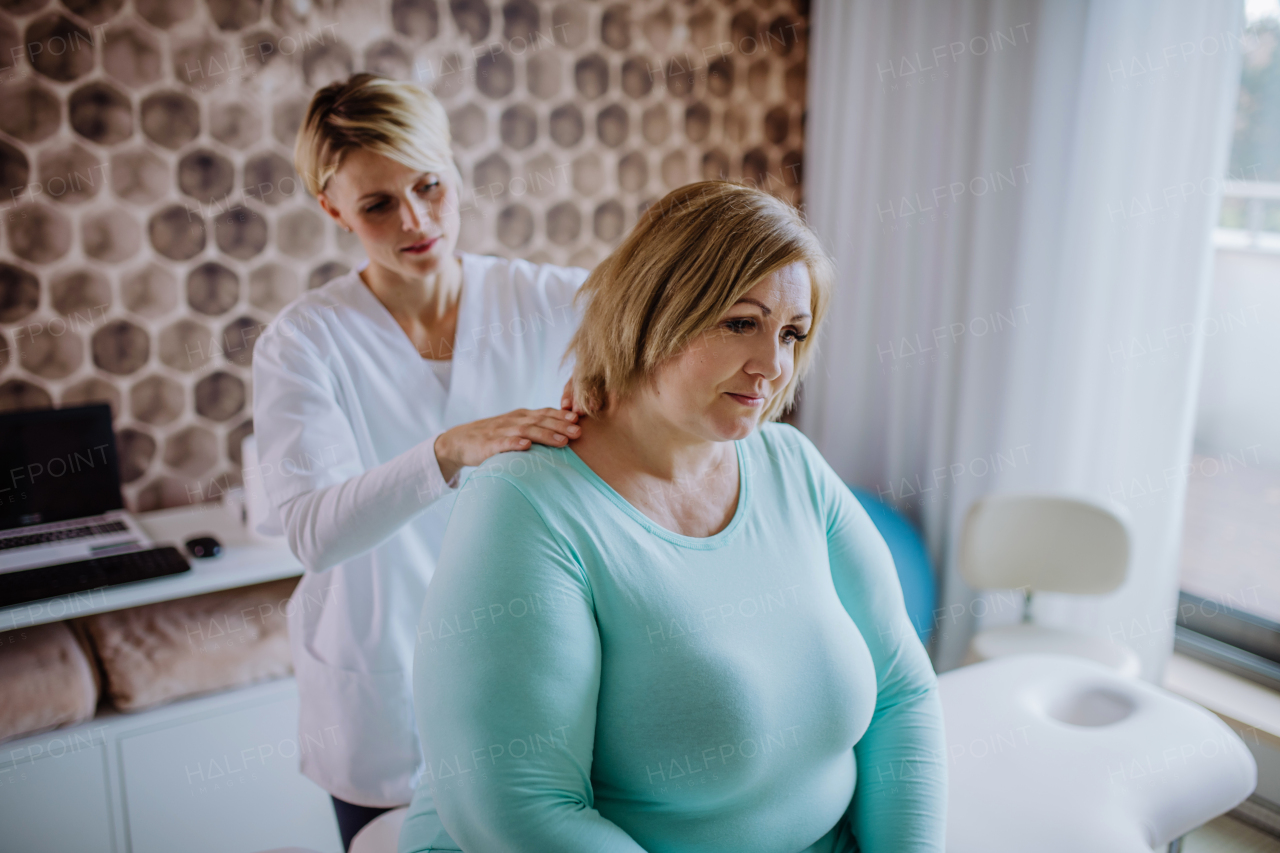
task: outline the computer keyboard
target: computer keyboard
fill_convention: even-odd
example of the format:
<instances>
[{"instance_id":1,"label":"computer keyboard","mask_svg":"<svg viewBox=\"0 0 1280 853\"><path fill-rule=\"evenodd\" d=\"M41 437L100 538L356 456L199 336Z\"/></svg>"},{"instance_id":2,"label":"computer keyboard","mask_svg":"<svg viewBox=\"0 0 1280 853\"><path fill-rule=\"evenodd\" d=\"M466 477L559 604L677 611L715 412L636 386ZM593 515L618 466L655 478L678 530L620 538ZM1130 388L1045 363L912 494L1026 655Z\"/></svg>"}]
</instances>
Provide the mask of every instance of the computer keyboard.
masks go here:
<instances>
[{"instance_id":1,"label":"computer keyboard","mask_svg":"<svg viewBox=\"0 0 1280 853\"><path fill-rule=\"evenodd\" d=\"M33 545L124 531L129 530L122 521L114 520L108 522L48 530L38 533L9 536L0 536L0 551Z\"/></svg>"},{"instance_id":2,"label":"computer keyboard","mask_svg":"<svg viewBox=\"0 0 1280 853\"><path fill-rule=\"evenodd\" d=\"M190 570L189 562L175 546L162 546L154 548L100 557L79 561L0 574L0 608L83 591L181 573Z\"/></svg>"}]
</instances>

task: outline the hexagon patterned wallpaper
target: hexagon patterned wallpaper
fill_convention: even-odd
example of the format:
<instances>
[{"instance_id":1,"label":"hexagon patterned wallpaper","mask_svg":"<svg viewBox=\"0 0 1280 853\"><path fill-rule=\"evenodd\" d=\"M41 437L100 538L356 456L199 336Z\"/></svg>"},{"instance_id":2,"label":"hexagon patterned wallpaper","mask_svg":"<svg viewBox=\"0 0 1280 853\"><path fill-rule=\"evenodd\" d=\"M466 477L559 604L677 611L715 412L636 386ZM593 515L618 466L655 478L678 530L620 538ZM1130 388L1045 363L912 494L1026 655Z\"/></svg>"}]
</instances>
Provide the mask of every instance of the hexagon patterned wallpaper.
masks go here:
<instances>
[{"instance_id":1,"label":"hexagon patterned wallpaper","mask_svg":"<svg viewBox=\"0 0 1280 853\"><path fill-rule=\"evenodd\" d=\"M449 112L458 163L464 180L462 249L589 267L605 256L648 204L687 181L721 177L753 183L800 204L807 12L806 0L695 0L630 3L576 0L0 0L0 371L0 410L105 401L112 405L127 503L136 512L216 498L240 481L240 440L251 431L251 357L257 333L292 297L354 267L364 256L357 239L333 225L297 180L290 161L297 127L313 90L358 70L418 81L439 95Z\"/></svg>"}]
</instances>

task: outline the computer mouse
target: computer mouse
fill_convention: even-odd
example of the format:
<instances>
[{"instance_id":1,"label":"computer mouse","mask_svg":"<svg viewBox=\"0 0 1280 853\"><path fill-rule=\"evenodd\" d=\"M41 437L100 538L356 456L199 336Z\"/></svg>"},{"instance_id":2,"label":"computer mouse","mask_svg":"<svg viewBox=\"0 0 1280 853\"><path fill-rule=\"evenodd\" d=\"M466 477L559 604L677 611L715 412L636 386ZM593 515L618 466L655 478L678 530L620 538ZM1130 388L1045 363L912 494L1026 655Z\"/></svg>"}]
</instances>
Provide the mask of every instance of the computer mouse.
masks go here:
<instances>
[{"instance_id":1,"label":"computer mouse","mask_svg":"<svg viewBox=\"0 0 1280 853\"><path fill-rule=\"evenodd\" d=\"M186 541L185 545L189 553L197 559L217 557L221 552L222 548L218 540L211 536L206 535L192 538Z\"/></svg>"}]
</instances>

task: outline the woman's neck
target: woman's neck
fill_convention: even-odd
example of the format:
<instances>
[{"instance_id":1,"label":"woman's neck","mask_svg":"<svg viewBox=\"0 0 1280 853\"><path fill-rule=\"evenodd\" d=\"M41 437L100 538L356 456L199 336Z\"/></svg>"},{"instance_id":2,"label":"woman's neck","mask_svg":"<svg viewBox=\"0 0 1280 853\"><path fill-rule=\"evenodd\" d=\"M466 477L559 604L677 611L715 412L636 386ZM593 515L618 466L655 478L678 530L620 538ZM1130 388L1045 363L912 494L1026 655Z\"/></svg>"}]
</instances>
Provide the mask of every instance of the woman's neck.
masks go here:
<instances>
[{"instance_id":1,"label":"woman's neck","mask_svg":"<svg viewBox=\"0 0 1280 853\"><path fill-rule=\"evenodd\" d=\"M412 319L428 325L445 318L456 308L462 286L461 258L452 254L441 267L419 278L407 278L395 271L373 262L359 273L362 280L389 311L401 322Z\"/></svg>"},{"instance_id":2,"label":"woman's neck","mask_svg":"<svg viewBox=\"0 0 1280 853\"><path fill-rule=\"evenodd\" d=\"M361 279L375 296L386 308L422 357L438 360L451 360L455 344L457 317L462 282L461 259L452 255L442 268L419 279L407 279L395 272L372 263L360 272Z\"/></svg>"},{"instance_id":3,"label":"woman's neck","mask_svg":"<svg viewBox=\"0 0 1280 853\"><path fill-rule=\"evenodd\" d=\"M580 459L635 508L661 526L687 536L702 537L713 535L728 525L736 511L740 476L734 442L709 440L692 434L663 417L656 401L633 401L608 406L604 412L581 420L582 435L571 444Z\"/></svg>"},{"instance_id":4,"label":"woman's neck","mask_svg":"<svg viewBox=\"0 0 1280 853\"><path fill-rule=\"evenodd\" d=\"M679 427L663 416L656 400L649 400L643 391L621 402L612 402L604 411L589 419L593 427L584 429L584 439L588 432L603 445L607 445L611 455L627 462L628 466L651 477L676 482L701 477L720 466L732 451L731 443L708 440Z\"/></svg>"}]
</instances>

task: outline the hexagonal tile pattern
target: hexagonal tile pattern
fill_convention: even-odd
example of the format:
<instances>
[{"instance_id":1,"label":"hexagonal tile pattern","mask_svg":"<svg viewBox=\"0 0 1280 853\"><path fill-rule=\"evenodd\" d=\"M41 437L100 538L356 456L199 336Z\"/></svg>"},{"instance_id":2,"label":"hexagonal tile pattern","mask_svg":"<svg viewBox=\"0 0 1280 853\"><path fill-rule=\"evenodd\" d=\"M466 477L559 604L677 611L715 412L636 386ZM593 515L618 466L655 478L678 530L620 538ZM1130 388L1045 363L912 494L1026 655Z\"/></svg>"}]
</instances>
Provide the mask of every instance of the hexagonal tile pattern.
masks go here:
<instances>
[{"instance_id":1,"label":"hexagonal tile pattern","mask_svg":"<svg viewBox=\"0 0 1280 853\"><path fill-rule=\"evenodd\" d=\"M274 151L268 151L251 157L245 162L243 188L245 195L273 206L296 197L306 196L306 192L295 172L292 163Z\"/></svg>"},{"instance_id":2,"label":"hexagonal tile pattern","mask_svg":"<svg viewBox=\"0 0 1280 853\"><path fill-rule=\"evenodd\" d=\"M515 72L514 61L508 53L495 53L491 51L483 54L475 61L476 86L485 95L494 99L504 98L513 91L515 83Z\"/></svg>"},{"instance_id":3,"label":"hexagonal tile pattern","mask_svg":"<svg viewBox=\"0 0 1280 853\"><path fill-rule=\"evenodd\" d=\"M181 191L204 205L214 206L222 202L221 206L225 206L225 201L230 194L235 184L235 169L231 161L217 153L207 149L196 149L183 155L177 163L177 183Z\"/></svg>"},{"instance_id":4,"label":"hexagonal tile pattern","mask_svg":"<svg viewBox=\"0 0 1280 853\"><path fill-rule=\"evenodd\" d=\"M435 38L439 31L440 14L435 0L391 0L391 22L395 32L408 37L415 42L428 42Z\"/></svg>"},{"instance_id":5,"label":"hexagonal tile pattern","mask_svg":"<svg viewBox=\"0 0 1280 853\"><path fill-rule=\"evenodd\" d=\"M242 445L244 438L253 433L253 423L251 419L245 421L228 432L226 450L227 458L233 465L242 466Z\"/></svg>"},{"instance_id":6,"label":"hexagonal tile pattern","mask_svg":"<svg viewBox=\"0 0 1280 853\"><path fill-rule=\"evenodd\" d=\"M26 53L28 60L36 71L49 79L60 82L69 82L84 76L92 70L94 63L94 41L91 33L88 29L59 13L50 13L39 17L28 24L25 33L25 42L28 46Z\"/></svg>"},{"instance_id":7,"label":"hexagonal tile pattern","mask_svg":"<svg viewBox=\"0 0 1280 853\"><path fill-rule=\"evenodd\" d=\"M115 320L104 325L92 335L92 351L95 365L105 371L121 376L131 374L140 368L147 362L150 352L150 339L145 330L126 320Z\"/></svg>"},{"instance_id":8,"label":"hexagonal tile pattern","mask_svg":"<svg viewBox=\"0 0 1280 853\"><path fill-rule=\"evenodd\" d=\"M217 316L231 309L238 301L240 288L238 275L233 271L216 262L207 262L195 268L188 274L187 285L187 301L191 308L204 315Z\"/></svg>"},{"instance_id":9,"label":"hexagonal tile pattern","mask_svg":"<svg viewBox=\"0 0 1280 853\"><path fill-rule=\"evenodd\" d=\"M31 143L39 142L49 137L58 129L61 119L61 106L57 95L49 88L34 79L27 79L9 87L5 93L6 107L0 111L0 129L17 139Z\"/></svg>"},{"instance_id":10,"label":"hexagonal tile pattern","mask_svg":"<svg viewBox=\"0 0 1280 853\"><path fill-rule=\"evenodd\" d=\"M114 152L111 158L109 171L112 190L119 198L140 205L153 203L163 197L170 187L170 171L166 163L154 152L144 147Z\"/></svg>"},{"instance_id":11,"label":"hexagonal tile pattern","mask_svg":"<svg viewBox=\"0 0 1280 853\"><path fill-rule=\"evenodd\" d=\"M307 208L300 208L289 211L280 217L277 244L281 252L296 258L304 259L312 257L323 248L324 234L324 221L320 215Z\"/></svg>"},{"instance_id":12,"label":"hexagonal tile pattern","mask_svg":"<svg viewBox=\"0 0 1280 853\"><path fill-rule=\"evenodd\" d=\"M8 263L0 262L0 322L12 323L24 320L38 308L40 296L39 280L32 272Z\"/></svg>"},{"instance_id":13,"label":"hexagonal tile pattern","mask_svg":"<svg viewBox=\"0 0 1280 853\"><path fill-rule=\"evenodd\" d=\"M611 148L615 148L621 145L626 141L629 131L629 117L626 108L619 104L613 104L598 112L597 119L597 134L600 141Z\"/></svg>"},{"instance_id":14,"label":"hexagonal tile pattern","mask_svg":"<svg viewBox=\"0 0 1280 853\"><path fill-rule=\"evenodd\" d=\"M243 149L257 142L263 135L264 123L260 110L253 105L235 101L224 101L209 105L209 132L216 139L236 148Z\"/></svg>"},{"instance_id":15,"label":"hexagonal tile pattern","mask_svg":"<svg viewBox=\"0 0 1280 853\"><path fill-rule=\"evenodd\" d=\"M159 357L162 363L178 371L189 372L200 369L213 358L215 349L213 337L208 328L202 324L188 319L181 319L162 329L158 337Z\"/></svg>"},{"instance_id":16,"label":"hexagonal tile pattern","mask_svg":"<svg viewBox=\"0 0 1280 853\"><path fill-rule=\"evenodd\" d=\"M196 0L135 0L134 9L144 20L156 27L163 30L192 17L196 7Z\"/></svg>"},{"instance_id":17,"label":"hexagonal tile pattern","mask_svg":"<svg viewBox=\"0 0 1280 853\"><path fill-rule=\"evenodd\" d=\"M60 379L69 375L79 367L84 357L84 345L82 339L68 329L64 320L56 323L50 322L31 323L27 327L27 333L17 340L18 362L26 370L38 376L49 379Z\"/></svg>"},{"instance_id":18,"label":"hexagonal tile pattern","mask_svg":"<svg viewBox=\"0 0 1280 853\"><path fill-rule=\"evenodd\" d=\"M206 245L206 235L205 226L198 209L175 204L160 210L151 217L148 224L149 238L153 247L160 255L173 260L187 260L200 253Z\"/></svg>"},{"instance_id":19,"label":"hexagonal tile pattern","mask_svg":"<svg viewBox=\"0 0 1280 853\"><path fill-rule=\"evenodd\" d=\"M98 269L75 269L60 273L51 280L49 287L52 307L61 315L73 318L80 322L91 323L100 321L112 304L112 292L109 280Z\"/></svg>"},{"instance_id":20,"label":"hexagonal tile pattern","mask_svg":"<svg viewBox=\"0 0 1280 853\"><path fill-rule=\"evenodd\" d=\"M600 54L592 54L579 60L574 67L574 79L577 90L582 97L589 99L598 98L608 90L609 82L609 69L607 61Z\"/></svg>"},{"instance_id":21,"label":"hexagonal tile pattern","mask_svg":"<svg viewBox=\"0 0 1280 853\"><path fill-rule=\"evenodd\" d=\"M220 251L240 260L248 260L266 248L266 220L257 211L243 205L237 205L214 220L214 236Z\"/></svg>"},{"instance_id":22,"label":"hexagonal tile pattern","mask_svg":"<svg viewBox=\"0 0 1280 853\"><path fill-rule=\"evenodd\" d=\"M6 233L9 247L18 257L36 264L48 264L64 256L71 247L72 229L70 220L60 211L41 203L18 205L5 217Z\"/></svg>"},{"instance_id":23,"label":"hexagonal tile pattern","mask_svg":"<svg viewBox=\"0 0 1280 853\"><path fill-rule=\"evenodd\" d=\"M121 391L113 384L99 377L90 377L69 386L62 392L59 405L64 406L72 406L104 402L110 405L114 417L119 417L121 410Z\"/></svg>"},{"instance_id":24,"label":"hexagonal tile pattern","mask_svg":"<svg viewBox=\"0 0 1280 853\"><path fill-rule=\"evenodd\" d=\"M549 100L558 96L562 88L563 65L561 57L553 50L543 49L527 58L526 75L528 92L541 100Z\"/></svg>"},{"instance_id":25,"label":"hexagonal tile pattern","mask_svg":"<svg viewBox=\"0 0 1280 853\"><path fill-rule=\"evenodd\" d=\"M99 81L86 84L71 94L68 102L70 123L74 131L86 139L101 145L114 145L127 139L132 135L134 123L131 103L126 95L109 83Z\"/></svg>"},{"instance_id":26,"label":"hexagonal tile pattern","mask_svg":"<svg viewBox=\"0 0 1280 853\"><path fill-rule=\"evenodd\" d=\"M291 161L297 131L315 88L359 70L422 83L440 98L450 119L454 155L464 179L461 249L563 264L595 265L666 190L703 177L754 182L793 203L801 203L808 5L802 0L698 0L643 4L612 0L372 0L367 4L243 0L0 0L0 54L26 53L21 74L8 80L0 118L0 193L12 197L0 244L0 409L106 400L128 421L118 431L126 499L135 510L213 499L239 481L240 443L253 429L249 380L255 343L266 324L289 302L347 272L366 256L358 235L338 229L300 185Z\"/></svg>"},{"instance_id":27,"label":"hexagonal tile pattern","mask_svg":"<svg viewBox=\"0 0 1280 853\"><path fill-rule=\"evenodd\" d=\"M117 447L121 482L127 484L140 479L146 472L154 459L157 447L156 441L151 435L136 428L131 427L120 430L117 434Z\"/></svg>"},{"instance_id":28,"label":"hexagonal tile pattern","mask_svg":"<svg viewBox=\"0 0 1280 853\"><path fill-rule=\"evenodd\" d=\"M195 406L197 413L206 418L219 422L228 420L238 414L244 409L246 400L246 391L244 383L237 377L224 371L216 371L199 380L195 387Z\"/></svg>"},{"instance_id":29,"label":"hexagonal tile pattern","mask_svg":"<svg viewBox=\"0 0 1280 853\"><path fill-rule=\"evenodd\" d=\"M534 143L537 137L537 116L533 109L523 104L516 104L505 110L501 116L499 125L501 141L509 147L518 150L526 149Z\"/></svg>"},{"instance_id":30,"label":"hexagonal tile pattern","mask_svg":"<svg viewBox=\"0 0 1280 853\"><path fill-rule=\"evenodd\" d=\"M563 2L554 7L552 14L552 30L555 35L556 43L568 48L576 48L584 44L590 34L589 29L590 12L587 4L570 0L570 2Z\"/></svg>"},{"instance_id":31,"label":"hexagonal tile pattern","mask_svg":"<svg viewBox=\"0 0 1280 853\"><path fill-rule=\"evenodd\" d=\"M203 491L205 484L192 478L182 479L167 475L161 475L147 482L134 492L134 507L137 512L145 512L165 508L189 505L194 502L200 502L196 499Z\"/></svg>"},{"instance_id":32,"label":"hexagonal tile pattern","mask_svg":"<svg viewBox=\"0 0 1280 853\"><path fill-rule=\"evenodd\" d=\"M220 29L228 31L238 30L253 25L263 16L263 0L207 0L210 16Z\"/></svg>"},{"instance_id":33,"label":"hexagonal tile pattern","mask_svg":"<svg viewBox=\"0 0 1280 853\"><path fill-rule=\"evenodd\" d=\"M185 393L182 385L170 378L160 375L150 375L133 384L129 391L130 410L133 417L142 422L158 426L166 425L178 419L183 413L185 401Z\"/></svg>"},{"instance_id":34,"label":"hexagonal tile pattern","mask_svg":"<svg viewBox=\"0 0 1280 853\"><path fill-rule=\"evenodd\" d=\"M222 331L221 339L223 356L230 362L246 368L251 366L253 349L265 325L249 317L240 317L228 324Z\"/></svg>"},{"instance_id":35,"label":"hexagonal tile pattern","mask_svg":"<svg viewBox=\"0 0 1280 853\"><path fill-rule=\"evenodd\" d=\"M112 263L122 262L136 255L142 246L142 227L132 214L120 208L109 208L88 214L81 220L81 244L85 254L92 258Z\"/></svg>"},{"instance_id":36,"label":"hexagonal tile pattern","mask_svg":"<svg viewBox=\"0 0 1280 853\"><path fill-rule=\"evenodd\" d=\"M10 411L26 409L50 408L53 404L53 400L50 394L41 387L21 379L11 379L0 383L0 411Z\"/></svg>"},{"instance_id":37,"label":"hexagonal tile pattern","mask_svg":"<svg viewBox=\"0 0 1280 853\"><path fill-rule=\"evenodd\" d=\"M163 75L160 43L145 29L132 23L124 23L107 28L103 43L102 62L104 71L124 85L137 88L159 81Z\"/></svg>"},{"instance_id":38,"label":"hexagonal tile pattern","mask_svg":"<svg viewBox=\"0 0 1280 853\"><path fill-rule=\"evenodd\" d=\"M303 77L309 87L318 88L333 82L347 79L354 69L354 61L352 49L341 41L331 40L319 40L319 43L309 46L304 50L302 59Z\"/></svg>"},{"instance_id":39,"label":"hexagonal tile pattern","mask_svg":"<svg viewBox=\"0 0 1280 853\"><path fill-rule=\"evenodd\" d=\"M290 150L295 142L298 130L305 115L308 100L303 98L291 98L277 103L272 114L272 133L277 141Z\"/></svg>"},{"instance_id":40,"label":"hexagonal tile pattern","mask_svg":"<svg viewBox=\"0 0 1280 853\"><path fill-rule=\"evenodd\" d=\"M293 266L270 262L253 270L249 276L249 303L271 315L276 314L286 305L302 293L301 284L297 271Z\"/></svg>"},{"instance_id":41,"label":"hexagonal tile pattern","mask_svg":"<svg viewBox=\"0 0 1280 853\"><path fill-rule=\"evenodd\" d=\"M163 460L166 465L177 472L188 477L198 477L213 468L218 459L218 443L215 434L206 428L198 426L189 426L171 435L165 442Z\"/></svg>"},{"instance_id":42,"label":"hexagonal tile pattern","mask_svg":"<svg viewBox=\"0 0 1280 853\"><path fill-rule=\"evenodd\" d=\"M582 222L581 213L576 204L570 201L564 201L553 206L547 213L547 238L558 245L569 245L576 241L580 235Z\"/></svg>"},{"instance_id":43,"label":"hexagonal tile pattern","mask_svg":"<svg viewBox=\"0 0 1280 853\"><path fill-rule=\"evenodd\" d=\"M307 278L307 286L308 290L316 289L329 281L350 271L350 267L341 262L333 261L327 261L312 269Z\"/></svg>"},{"instance_id":44,"label":"hexagonal tile pattern","mask_svg":"<svg viewBox=\"0 0 1280 853\"><path fill-rule=\"evenodd\" d=\"M37 159L38 190L46 199L65 204L76 204L90 200L98 193L106 177L101 174L103 166L96 156L77 143L42 151Z\"/></svg>"},{"instance_id":45,"label":"hexagonal tile pattern","mask_svg":"<svg viewBox=\"0 0 1280 853\"><path fill-rule=\"evenodd\" d=\"M176 276L167 267L150 260L145 266L127 273L121 277L121 297L126 308L133 313L151 319L161 317L173 311L177 304L177 285Z\"/></svg>"},{"instance_id":46,"label":"hexagonal tile pattern","mask_svg":"<svg viewBox=\"0 0 1280 853\"><path fill-rule=\"evenodd\" d=\"M615 3L604 10L601 20L601 41L614 50L625 51L631 46L631 32L630 9L626 4Z\"/></svg>"},{"instance_id":47,"label":"hexagonal tile pattern","mask_svg":"<svg viewBox=\"0 0 1280 853\"><path fill-rule=\"evenodd\" d=\"M484 0L450 0L449 7L457 29L468 36L473 44L480 42L488 36L491 24L491 17L488 5Z\"/></svg>"},{"instance_id":48,"label":"hexagonal tile pattern","mask_svg":"<svg viewBox=\"0 0 1280 853\"><path fill-rule=\"evenodd\" d=\"M149 139L167 148L176 150L194 139L200 132L199 105L190 97L178 91L160 91L147 96L141 101L141 128Z\"/></svg>"},{"instance_id":49,"label":"hexagonal tile pattern","mask_svg":"<svg viewBox=\"0 0 1280 853\"><path fill-rule=\"evenodd\" d=\"M565 104L554 109L550 115L550 136L560 146L566 148L574 147L583 137L584 131L584 119L581 111L575 104Z\"/></svg>"}]
</instances>

